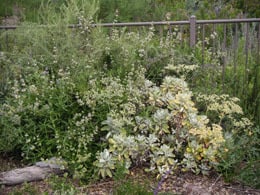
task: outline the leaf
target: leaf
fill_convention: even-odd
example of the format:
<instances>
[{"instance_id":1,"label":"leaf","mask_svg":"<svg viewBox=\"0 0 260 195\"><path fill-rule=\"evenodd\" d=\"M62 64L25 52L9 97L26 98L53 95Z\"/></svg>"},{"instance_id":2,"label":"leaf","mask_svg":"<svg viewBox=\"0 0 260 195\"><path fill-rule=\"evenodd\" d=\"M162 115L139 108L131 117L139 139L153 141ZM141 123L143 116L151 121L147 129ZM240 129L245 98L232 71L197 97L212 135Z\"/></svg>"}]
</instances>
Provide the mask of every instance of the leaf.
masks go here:
<instances>
[{"instance_id":1,"label":"leaf","mask_svg":"<svg viewBox=\"0 0 260 195\"><path fill-rule=\"evenodd\" d=\"M175 163L174 159L170 158L168 158L168 161L170 165L173 165Z\"/></svg>"},{"instance_id":2,"label":"leaf","mask_svg":"<svg viewBox=\"0 0 260 195\"><path fill-rule=\"evenodd\" d=\"M106 174L110 177L112 177L112 173L111 173L110 169L106 169Z\"/></svg>"},{"instance_id":3,"label":"leaf","mask_svg":"<svg viewBox=\"0 0 260 195\"><path fill-rule=\"evenodd\" d=\"M101 174L102 178L105 178L105 170L104 169L100 169L99 173Z\"/></svg>"}]
</instances>

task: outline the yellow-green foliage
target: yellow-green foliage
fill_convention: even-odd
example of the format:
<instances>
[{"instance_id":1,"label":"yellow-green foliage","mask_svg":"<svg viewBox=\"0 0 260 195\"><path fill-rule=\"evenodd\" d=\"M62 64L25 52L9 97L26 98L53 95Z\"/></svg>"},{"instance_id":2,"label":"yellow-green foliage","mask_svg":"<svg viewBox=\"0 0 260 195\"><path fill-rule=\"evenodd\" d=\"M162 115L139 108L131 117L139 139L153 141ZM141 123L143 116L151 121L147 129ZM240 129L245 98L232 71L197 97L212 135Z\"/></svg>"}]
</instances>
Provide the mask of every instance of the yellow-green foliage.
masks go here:
<instances>
[{"instance_id":1,"label":"yellow-green foliage","mask_svg":"<svg viewBox=\"0 0 260 195\"><path fill-rule=\"evenodd\" d=\"M197 95L196 96L196 100L197 104L203 113L204 112L209 118L211 123L213 122L218 124L222 126L224 128L225 132L231 132L235 134L242 133L240 132L245 132L249 135L254 124L247 118L243 116L243 112L242 108L238 104L240 100L239 99L235 97L231 97L228 95L224 94L220 95L212 94L211 95L205 94L199 94Z\"/></svg>"},{"instance_id":2,"label":"yellow-green foliage","mask_svg":"<svg viewBox=\"0 0 260 195\"><path fill-rule=\"evenodd\" d=\"M106 128L111 128L106 138L110 146L97 156L98 160L94 164L99 168L99 172L103 177L107 175L111 177L111 170L113 170L117 161L125 164L126 169L136 163L149 163L149 167L145 170L155 172L161 174L173 167L181 166L185 170L191 170L197 173L201 172L206 173L211 169L213 165L217 164L217 156L220 148L225 141L222 134L222 127L216 124L208 124L209 121L206 116L199 115L194 103L191 99L192 94L189 90L185 81L181 79L173 77L166 77L159 88L149 81L146 81L143 90L146 98L144 104L146 105L139 110L136 108L134 112L126 112L118 110L114 110L104 124ZM128 124L124 121L124 117L128 119Z\"/></svg>"}]
</instances>

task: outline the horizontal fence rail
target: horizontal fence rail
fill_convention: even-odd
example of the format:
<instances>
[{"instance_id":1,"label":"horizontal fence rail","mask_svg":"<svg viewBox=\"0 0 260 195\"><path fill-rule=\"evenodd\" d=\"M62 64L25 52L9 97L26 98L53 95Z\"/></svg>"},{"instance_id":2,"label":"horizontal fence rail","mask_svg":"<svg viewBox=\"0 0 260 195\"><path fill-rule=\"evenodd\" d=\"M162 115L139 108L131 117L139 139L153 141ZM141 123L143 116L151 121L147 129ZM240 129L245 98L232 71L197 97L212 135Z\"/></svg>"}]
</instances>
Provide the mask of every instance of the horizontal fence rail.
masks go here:
<instances>
[{"instance_id":1,"label":"horizontal fence rail","mask_svg":"<svg viewBox=\"0 0 260 195\"><path fill-rule=\"evenodd\" d=\"M196 16L192 16L191 15L190 20L182 21L166 21L146 22L137 22L117 23L103 23L91 24L92 27L139 27L160 26L166 26L185 25L189 25L190 27L189 39L190 45L192 48L196 43L196 26L202 24L234 24L239 23L237 24L245 23L260 22L260 18L254 18L234 19L224 19L204 20L196 20ZM20 26L15 25L11 25L9 26L0 26L0 30L10 30L18 28ZM79 28L82 26L78 24L72 24L67 26L69 27L67 28ZM44 25L39 25L39 27L48 27L50 26Z\"/></svg>"},{"instance_id":2,"label":"horizontal fence rail","mask_svg":"<svg viewBox=\"0 0 260 195\"><path fill-rule=\"evenodd\" d=\"M190 21L186 20L188 21L168 21L148 22L137 22L117 23L106 23L94 24L90 24L94 27L98 26L103 27L118 27L137 26L149 26L168 25L185 25L190 24ZM206 20L195 20L196 24L216 24L223 23L221 24L228 23L245 23L256 22L260 22L260 18L249 18L247 19L226 19ZM5 25L7 26L0 26L0 29L5 30L11 29L15 29L19 27L20 26L14 25L9 25L11 26ZM76 24L72 24L67 27L72 28L77 28L81 26L77 24ZM46 25L39 25L44 27Z\"/></svg>"},{"instance_id":3,"label":"horizontal fence rail","mask_svg":"<svg viewBox=\"0 0 260 195\"><path fill-rule=\"evenodd\" d=\"M192 16L191 15L190 20L184 21L168 21L148 22L138 22L118 23L109 23L91 24L92 27L135 27L156 26L162 26L169 25L167 26L182 25L190 25L190 46L193 47L196 43L196 25L199 24L223 24L234 23L232 24L239 23L245 23L260 22L260 18L255 18L235 19L225 19L205 20L196 20L196 16ZM0 30L10 30L18 28L18 26L14 25L10 26L0 26ZM69 27L67 28L79 28L82 26L78 24L72 24L67 26ZM38 27L44 27L47 25L41 25Z\"/></svg>"}]
</instances>

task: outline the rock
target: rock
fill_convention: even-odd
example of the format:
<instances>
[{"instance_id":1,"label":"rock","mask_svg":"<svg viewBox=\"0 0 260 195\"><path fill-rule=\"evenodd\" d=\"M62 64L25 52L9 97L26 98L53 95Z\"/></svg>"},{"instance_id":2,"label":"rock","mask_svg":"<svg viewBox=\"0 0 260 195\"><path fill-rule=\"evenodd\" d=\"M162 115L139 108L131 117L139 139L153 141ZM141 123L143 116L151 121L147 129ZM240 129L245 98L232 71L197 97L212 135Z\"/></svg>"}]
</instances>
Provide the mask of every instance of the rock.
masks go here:
<instances>
[{"instance_id":1,"label":"rock","mask_svg":"<svg viewBox=\"0 0 260 195\"><path fill-rule=\"evenodd\" d=\"M52 158L49 160L38 162L33 166L26 167L24 168L20 168L5 172L0 173L0 184L7 185L16 185L25 182L37 181L42 180L46 178L52 174L56 174L58 175L64 173L65 171L64 165L67 164L62 159Z\"/></svg>"}]
</instances>

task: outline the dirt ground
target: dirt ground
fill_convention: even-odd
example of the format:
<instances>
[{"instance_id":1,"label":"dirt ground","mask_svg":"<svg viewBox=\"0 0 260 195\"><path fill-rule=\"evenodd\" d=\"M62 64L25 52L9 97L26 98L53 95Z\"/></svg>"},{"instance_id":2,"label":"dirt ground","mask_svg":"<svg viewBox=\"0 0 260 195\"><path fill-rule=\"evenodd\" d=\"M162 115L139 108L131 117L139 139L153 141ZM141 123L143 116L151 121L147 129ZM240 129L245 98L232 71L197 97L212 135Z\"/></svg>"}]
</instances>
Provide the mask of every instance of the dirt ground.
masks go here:
<instances>
[{"instance_id":1,"label":"dirt ground","mask_svg":"<svg viewBox=\"0 0 260 195\"><path fill-rule=\"evenodd\" d=\"M124 180L118 181L114 181L111 179L102 180L85 186L80 186L76 181L72 181L75 185L79 191L79 194L100 195L112 195L114 190L116 186L125 181L129 180L141 185L145 182L146 187L148 180L148 185L149 191L153 192L157 189L159 194L163 192L171 195L175 194L190 195L260 195L260 190L254 189L243 185L239 183L226 183L222 177L216 173L212 173L208 176L196 175L190 172L182 172L177 170L174 175L170 175L162 182L160 187L158 187L159 181L154 177L156 176L145 172L140 168L136 168L131 170L129 175L126 176ZM32 189L36 189L37 194L53 194L52 190L48 182L44 181L37 181L29 183L29 184ZM2 172L16 168L25 166L13 159L0 157L0 172ZM19 189L22 189L23 185L9 186L0 186L0 195L7 195L13 192L19 192Z\"/></svg>"},{"instance_id":2,"label":"dirt ground","mask_svg":"<svg viewBox=\"0 0 260 195\"><path fill-rule=\"evenodd\" d=\"M224 182L223 178L215 173L212 173L210 176L196 175L190 172L183 173L178 171L173 175L168 176L168 178L163 181L159 189L158 188L158 181L156 181L154 177L142 171L138 170L134 170L132 175L130 177L139 184L148 179L152 182L150 184L152 193L157 188L159 193L175 194L190 195L260 195L260 190L253 189L249 187L244 186L238 183L228 183ZM108 195L109 194L113 194L113 188L110 188L114 186L112 181L108 181L104 182L100 182L88 187L87 190L88 194L99 195L104 194Z\"/></svg>"}]
</instances>

